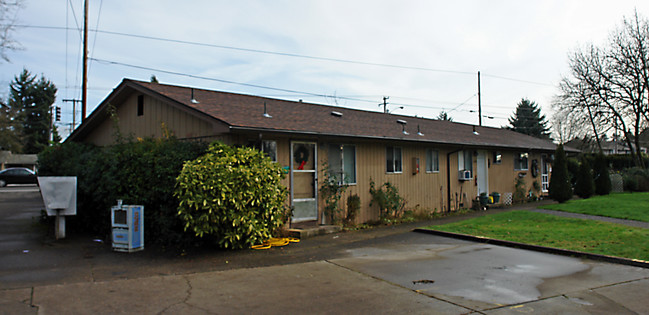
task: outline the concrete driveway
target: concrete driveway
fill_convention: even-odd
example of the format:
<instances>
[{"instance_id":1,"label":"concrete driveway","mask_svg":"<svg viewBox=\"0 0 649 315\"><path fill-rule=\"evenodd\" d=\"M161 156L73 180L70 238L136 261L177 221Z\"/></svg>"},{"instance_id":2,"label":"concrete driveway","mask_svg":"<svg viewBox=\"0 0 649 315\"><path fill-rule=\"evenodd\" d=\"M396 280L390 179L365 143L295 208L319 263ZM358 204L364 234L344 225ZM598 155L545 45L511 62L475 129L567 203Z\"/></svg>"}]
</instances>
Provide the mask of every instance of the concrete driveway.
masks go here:
<instances>
[{"instance_id":1,"label":"concrete driveway","mask_svg":"<svg viewBox=\"0 0 649 315\"><path fill-rule=\"evenodd\" d=\"M475 243L413 232L394 236L378 244L346 250L348 257L330 260L334 264L430 297L484 313L568 313L572 314L601 312L609 314L640 313L649 313L649 270L641 268L599 262L486 244Z\"/></svg>"},{"instance_id":2,"label":"concrete driveway","mask_svg":"<svg viewBox=\"0 0 649 315\"><path fill-rule=\"evenodd\" d=\"M262 313L266 314L297 313L338 314L342 313L497 314L537 313L542 314L649 314L649 270L633 267L458 240L410 231L416 224L321 236L284 247L263 251L214 251L169 257L150 250L132 254L113 253L108 244L94 242L93 238L80 236L55 243L45 237L28 213L39 213L38 193L25 192L9 195L0 193L0 314L33 313L99 313L223 314Z\"/></svg>"}]
</instances>

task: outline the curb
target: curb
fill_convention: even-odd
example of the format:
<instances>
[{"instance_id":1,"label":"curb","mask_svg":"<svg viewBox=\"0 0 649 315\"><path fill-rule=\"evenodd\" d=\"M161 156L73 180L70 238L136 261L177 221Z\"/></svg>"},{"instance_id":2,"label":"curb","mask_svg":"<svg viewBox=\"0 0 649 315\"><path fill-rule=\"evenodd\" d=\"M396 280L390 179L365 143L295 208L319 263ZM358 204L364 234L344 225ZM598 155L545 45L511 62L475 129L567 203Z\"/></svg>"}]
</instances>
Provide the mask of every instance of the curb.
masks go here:
<instances>
[{"instance_id":1,"label":"curb","mask_svg":"<svg viewBox=\"0 0 649 315\"><path fill-rule=\"evenodd\" d=\"M476 242L529 250L566 256L579 257L587 258L593 260L645 268L649 269L649 261L638 260L598 254L589 253L543 246L489 238L464 234L441 231L417 228L412 231L416 232L448 237Z\"/></svg>"}]
</instances>

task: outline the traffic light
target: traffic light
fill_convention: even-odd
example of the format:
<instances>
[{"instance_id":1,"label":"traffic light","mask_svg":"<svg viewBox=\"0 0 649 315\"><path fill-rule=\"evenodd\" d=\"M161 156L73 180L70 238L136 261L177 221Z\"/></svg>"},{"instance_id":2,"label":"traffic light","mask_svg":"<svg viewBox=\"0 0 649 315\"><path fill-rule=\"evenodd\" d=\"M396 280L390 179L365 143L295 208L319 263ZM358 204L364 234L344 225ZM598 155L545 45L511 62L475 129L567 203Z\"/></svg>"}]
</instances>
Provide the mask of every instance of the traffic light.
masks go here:
<instances>
[{"instance_id":1,"label":"traffic light","mask_svg":"<svg viewBox=\"0 0 649 315\"><path fill-rule=\"evenodd\" d=\"M57 107L59 106L55 107L56 112L55 117L55 121L61 121L61 107Z\"/></svg>"}]
</instances>

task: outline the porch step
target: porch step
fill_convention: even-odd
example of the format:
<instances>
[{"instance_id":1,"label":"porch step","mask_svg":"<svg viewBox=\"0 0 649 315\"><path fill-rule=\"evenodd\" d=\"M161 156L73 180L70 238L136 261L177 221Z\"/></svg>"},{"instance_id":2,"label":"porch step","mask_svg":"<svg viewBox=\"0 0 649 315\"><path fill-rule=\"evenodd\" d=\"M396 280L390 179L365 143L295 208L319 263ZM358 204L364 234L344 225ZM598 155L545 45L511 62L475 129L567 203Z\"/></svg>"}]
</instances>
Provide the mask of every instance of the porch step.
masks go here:
<instances>
[{"instance_id":1,"label":"porch step","mask_svg":"<svg viewBox=\"0 0 649 315\"><path fill-rule=\"evenodd\" d=\"M339 232L342 230L341 226L335 225L321 225L323 226L311 227L307 227L299 229L289 229L288 231L290 237L294 237L296 238L303 239L315 236Z\"/></svg>"}]
</instances>

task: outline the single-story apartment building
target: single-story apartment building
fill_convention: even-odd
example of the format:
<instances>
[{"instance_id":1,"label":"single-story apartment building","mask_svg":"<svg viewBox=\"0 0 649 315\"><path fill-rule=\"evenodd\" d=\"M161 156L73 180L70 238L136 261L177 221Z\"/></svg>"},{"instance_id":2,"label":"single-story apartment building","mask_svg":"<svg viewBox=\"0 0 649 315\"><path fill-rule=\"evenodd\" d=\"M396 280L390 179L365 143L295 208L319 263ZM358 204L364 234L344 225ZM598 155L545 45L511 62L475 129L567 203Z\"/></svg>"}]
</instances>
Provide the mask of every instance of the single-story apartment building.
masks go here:
<instances>
[{"instance_id":1,"label":"single-story apartment building","mask_svg":"<svg viewBox=\"0 0 649 315\"><path fill-rule=\"evenodd\" d=\"M289 202L294 207L292 222L330 223L323 212L324 202L318 195L319 184L325 173L325 164L331 174L340 174L349 185L342 202L350 194L357 194L361 200L361 209L356 219L357 223L378 219L378 208L371 207L370 180L379 186L388 181L397 187L401 196L405 198L408 209L427 211L448 211L471 206L473 200L482 193L498 192L502 194L514 192L516 179L522 178L525 183L524 190L540 195L547 193L552 158L556 145L551 142L507 130L438 120L291 101L270 98L124 79L112 92L66 140L106 145L115 143L114 123L118 125L121 133L138 137L163 137L166 132L172 132L178 139L211 141L219 140L232 145L255 145L288 171L284 182L290 191ZM118 120L110 119L113 107Z\"/></svg>"}]
</instances>

